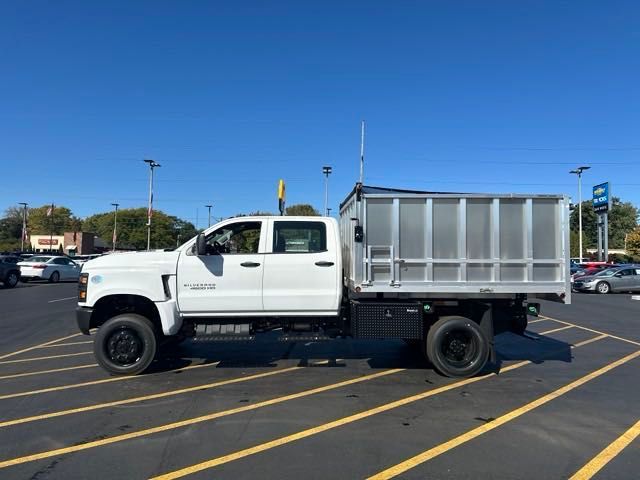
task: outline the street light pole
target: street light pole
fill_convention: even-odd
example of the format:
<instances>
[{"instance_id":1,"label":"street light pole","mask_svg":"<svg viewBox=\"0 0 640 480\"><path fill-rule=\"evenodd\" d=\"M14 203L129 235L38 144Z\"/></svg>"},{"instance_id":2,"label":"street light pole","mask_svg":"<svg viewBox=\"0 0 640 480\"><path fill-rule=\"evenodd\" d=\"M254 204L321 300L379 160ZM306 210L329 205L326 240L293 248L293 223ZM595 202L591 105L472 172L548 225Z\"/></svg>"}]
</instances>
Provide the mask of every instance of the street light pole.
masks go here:
<instances>
[{"instance_id":1,"label":"street light pole","mask_svg":"<svg viewBox=\"0 0 640 480\"><path fill-rule=\"evenodd\" d=\"M27 206L28 204L24 202L21 202L18 204L23 206L23 222L22 229L21 248L21 252L24 252L24 245L26 238L26 228L27 210Z\"/></svg>"},{"instance_id":2,"label":"street light pole","mask_svg":"<svg viewBox=\"0 0 640 480\"><path fill-rule=\"evenodd\" d=\"M328 180L329 176L332 172L332 167L328 166L323 166L323 167L322 171L325 176L325 193L324 208L325 216L329 216L328 205Z\"/></svg>"},{"instance_id":3,"label":"street light pole","mask_svg":"<svg viewBox=\"0 0 640 480\"><path fill-rule=\"evenodd\" d=\"M147 233L147 250L150 250L151 224L153 201L153 188L154 168L162 166L153 160L149 159L145 159L144 162L149 164L150 169L149 186L149 195L148 210Z\"/></svg>"},{"instance_id":4,"label":"street light pole","mask_svg":"<svg viewBox=\"0 0 640 480\"><path fill-rule=\"evenodd\" d=\"M116 248L117 236L117 215L118 211L119 203L112 203L111 205L115 207L114 218L114 226L112 240L112 241L113 246L111 250L115 252Z\"/></svg>"},{"instance_id":5,"label":"street light pole","mask_svg":"<svg viewBox=\"0 0 640 480\"><path fill-rule=\"evenodd\" d=\"M208 208L208 227L212 226L211 225L211 211L212 205L205 205L206 208Z\"/></svg>"},{"instance_id":6,"label":"street light pole","mask_svg":"<svg viewBox=\"0 0 640 480\"><path fill-rule=\"evenodd\" d=\"M579 263L582 263L583 259L583 253L582 230L582 203L581 180L582 172L591 168L592 167L586 166L581 166L576 169L569 172L571 174L576 174L578 178L578 182L579 216Z\"/></svg>"}]
</instances>

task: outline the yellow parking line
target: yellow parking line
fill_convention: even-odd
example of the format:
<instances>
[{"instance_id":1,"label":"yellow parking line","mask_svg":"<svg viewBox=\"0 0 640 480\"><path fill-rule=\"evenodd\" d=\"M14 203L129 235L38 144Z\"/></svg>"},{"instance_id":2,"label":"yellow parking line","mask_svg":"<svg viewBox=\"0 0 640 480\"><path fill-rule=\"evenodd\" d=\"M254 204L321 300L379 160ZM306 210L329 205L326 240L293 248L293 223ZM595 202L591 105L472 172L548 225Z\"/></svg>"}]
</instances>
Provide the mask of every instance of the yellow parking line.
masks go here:
<instances>
[{"instance_id":1,"label":"yellow parking line","mask_svg":"<svg viewBox=\"0 0 640 480\"><path fill-rule=\"evenodd\" d=\"M47 345L38 348L50 348L66 346L75 345L87 344L91 344L94 342L91 340L87 341L71 342L64 343Z\"/></svg>"},{"instance_id":2,"label":"yellow parking line","mask_svg":"<svg viewBox=\"0 0 640 480\"><path fill-rule=\"evenodd\" d=\"M617 336L604 332L586 327L568 322L557 319L551 317L545 316L544 318L567 325L568 325L584 330L589 331L593 333L604 334L611 338L635 345L640 347L640 342L635 341L625 338Z\"/></svg>"},{"instance_id":3,"label":"yellow parking line","mask_svg":"<svg viewBox=\"0 0 640 480\"><path fill-rule=\"evenodd\" d=\"M84 450L128 440L208 421L227 416L249 411L324 392L404 371L406 369L390 369L383 371L336 383L264 401L227 410L212 413L205 415L125 434L71 446L11 459L0 462L0 469L16 465Z\"/></svg>"},{"instance_id":4,"label":"yellow parking line","mask_svg":"<svg viewBox=\"0 0 640 480\"><path fill-rule=\"evenodd\" d=\"M540 318L526 322L529 324L533 324L544 321L548 321L547 320L546 318Z\"/></svg>"},{"instance_id":5,"label":"yellow parking line","mask_svg":"<svg viewBox=\"0 0 640 480\"><path fill-rule=\"evenodd\" d=\"M640 356L640 350L637 351L588 374L558 389L489 422L421 453L368 478L368 480L386 480L397 476L423 463L432 459L505 424L565 394L610 371Z\"/></svg>"},{"instance_id":6,"label":"yellow parking line","mask_svg":"<svg viewBox=\"0 0 640 480\"><path fill-rule=\"evenodd\" d=\"M163 372L154 373L145 375L133 376L125 376L113 377L97 380L46 388L35 390L2 395L0 395L0 400L15 398L39 394L54 392L107 383L129 380L142 379L153 376L169 373L181 372L193 369L207 367L216 366L221 362L213 362L188 366Z\"/></svg>"},{"instance_id":7,"label":"yellow parking line","mask_svg":"<svg viewBox=\"0 0 640 480\"><path fill-rule=\"evenodd\" d=\"M62 337L46 342L20 350L0 356L0 360L23 353L36 349L44 347L57 342L61 341L81 335L81 333L74 334Z\"/></svg>"},{"instance_id":8,"label":"yellow parking line","mask_svg":"<svg viewBox=\"0 0 640 480\"><path fill-rule=\"evenodd\" d=\"M81 353L76 353L56 355L50 356L39 357L35 357L24 359L12 360L4 361L0 361L0 365L5 364L9 364L26 362L44 360L60 358L76 356L92 354L94 352L79 352Z\"/></svg>"},{"instance_id":9,"label":"yellow parking line","mask_svg":"<svg viewBox=\"0 0 640 480\"><path fill-rule=\"evenodd\" d=\"M218 387L273 376L306 368L296 366L252 375L243 377L238 377L226 380L205 384L164 392L98 404L91 405L65 410L0 422L0 428L20 424L68 415L91 411L116 406L179 395L196 391L206 390Z\"/></svg>"},{"instance_id":10,"label":"yellow parking line","mask_svg":"<svg viewBox=\"0 0 640 480\"><path fill-rule=\"evenodd\" d=\"M589 480L631 443L636 438L640 435L640 420L608 446L589 462L572 476L568 480Z\"/></svg>"},{"instance_id":11,"label":"yellow parking line","mask_svg":"<svg viewBox=\"0 0 640 480\"><path fill-rule=\"evenodd\" d=\"M17 378L42 374L50 373L54 373L72 370L88 368L97 367L99 364L88 364L84 365L61 368L32 372L15 374L0 376L0 380Z\"/></svg>"},{"instance_id":12,"label":"yellow parking line","mask_svg":"<svg viewBox=\"0 0 640 480\"><path fill-rule=\"evenodd\" d=\"M574 328L573 326L563 326L565 327L561 327L542 332L537 335L545 335L569 329Z\"/></svg>"},{"instance_id":13,"label":"yellow parking line","mask_svg":"<svg viewBox=\"0 0 640 480\"><path fill-rule=\"evenodd\" d=\"M12 420L0 422L0 428L63 416L91 411L116 406L179 395L196 391L201 391L232 384L268 377L306 368L295 366L243 377L238 377L226 380L205 384L164 392L98 404L81 407ZM311 365L318 365L329 364L329 359L324 361L312 362Z\"/></svg>"},{"instance_id":14,"label":"yellow parking line","mask_svg":"<svg viewBox=\"0 0 640 480\"><path fill-rule=\"evenodd\" d=\"M345 425L421 400L452 390L456 388L477 382L494 376L494 373L462 380L440 387L433 389L364 411L321 425L242 450L155 477L151 480L165 480L178 478L227 463L305 438ZM527 360L510 365L501 370L502 373L520 368L532 362ZM577 344L571 348L578 348L581 344Z\"/></svg>"}]
</instances>

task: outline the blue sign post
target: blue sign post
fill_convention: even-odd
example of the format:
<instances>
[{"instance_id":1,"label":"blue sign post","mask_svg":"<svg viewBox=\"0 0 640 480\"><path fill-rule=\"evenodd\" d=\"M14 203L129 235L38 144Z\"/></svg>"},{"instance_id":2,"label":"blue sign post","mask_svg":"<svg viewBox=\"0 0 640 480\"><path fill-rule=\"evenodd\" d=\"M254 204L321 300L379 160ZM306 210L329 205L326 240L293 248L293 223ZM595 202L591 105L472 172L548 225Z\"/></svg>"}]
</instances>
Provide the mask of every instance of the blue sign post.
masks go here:
<instances>
[{"instance_id":1,"label":"blue sign post","mask_svg":"<svg viewBox=\"0 0 640 480\"><path fill-rule=\"evenodd\" d=\"M604 183L600 184L593 187L593 197L592 201L595 213L602 213L606 212L610 209L611 203L610 190L609 185L609 181Z\"/></svg>"},{"instance_id":2,"label":"blue sign post","mask_svg":"<svg viewBox=\"0 0 640 480\"><path fill-rule=\"evenodd\" d=\"M598 215L597 225L598 229L598 260L608 262L608 212L611 207L611 194L609 181L593 186L593 193L592 202L594 210Z\"/></svg>"}]
</instances>

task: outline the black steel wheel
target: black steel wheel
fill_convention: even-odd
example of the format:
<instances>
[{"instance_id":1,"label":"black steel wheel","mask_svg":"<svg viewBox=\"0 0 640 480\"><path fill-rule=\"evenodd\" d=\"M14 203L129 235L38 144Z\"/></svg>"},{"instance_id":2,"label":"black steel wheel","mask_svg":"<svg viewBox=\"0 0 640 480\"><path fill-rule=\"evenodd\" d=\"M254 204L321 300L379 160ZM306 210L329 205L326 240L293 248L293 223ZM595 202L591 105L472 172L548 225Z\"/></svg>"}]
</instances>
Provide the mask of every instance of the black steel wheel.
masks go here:
<instances>
[{"instance_id":1,"label":"black steel wheel","mask_svg":"<svg viewBox=\"0 0 640 480\"><path fill-rule=\"evenodd\" d=\"M488 360L490 351L489 342L479 325L467 318L455 316L449 316L440 318L429 330L426 345L426 354L429 360L440 373L450 377L472 377L482 370Z\"/></svg>"},{"instance_id":2,"label":"black steel wheel","mask_svg":"<svg viewBox=\"0 0 640 480\"><path fill-rule=\"evenodd\" d=\"M17 284L19 280L19 273L12 271L13 272L9 272L4 281L4 287L7 288L14 288Z\"/></svg>"},{"instance_id":3,"label":"black steel wheel","mask_svg":"<svg viewBox=\"0 0 640 480\"><path fill-rule=\"evenodd\" d=\"M94 353L98 362L104 369L113 374L128 375L133 375L143 372L151 363L155 356L157 348L157 340L153 325L147 318L136 314L124 314L112 318L103 324L98 330L94 343Z\"/></svg>"}]
</instances>

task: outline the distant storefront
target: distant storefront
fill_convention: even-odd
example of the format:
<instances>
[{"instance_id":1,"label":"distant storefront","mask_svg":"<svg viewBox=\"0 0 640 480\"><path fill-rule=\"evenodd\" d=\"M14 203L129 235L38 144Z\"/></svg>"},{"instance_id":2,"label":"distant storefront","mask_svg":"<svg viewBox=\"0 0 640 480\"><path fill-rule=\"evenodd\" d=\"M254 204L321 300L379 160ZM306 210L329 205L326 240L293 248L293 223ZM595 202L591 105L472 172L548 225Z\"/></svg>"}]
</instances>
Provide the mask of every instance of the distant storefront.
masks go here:
<instances>
[{"instance_id":1,"label":"distant storefront","mask_svg":"<svg viewBox=\"0 0 640 480\"><path fill-rule=\"evenodd\" d=\"M39 253L52 252L64 254L71 256L80 255L84 255L104 252L108 247L105 242L94 234L89 232L66 232L62 235L30 235L30 240L32 251Z\"/></svg>"}]
</instances>

